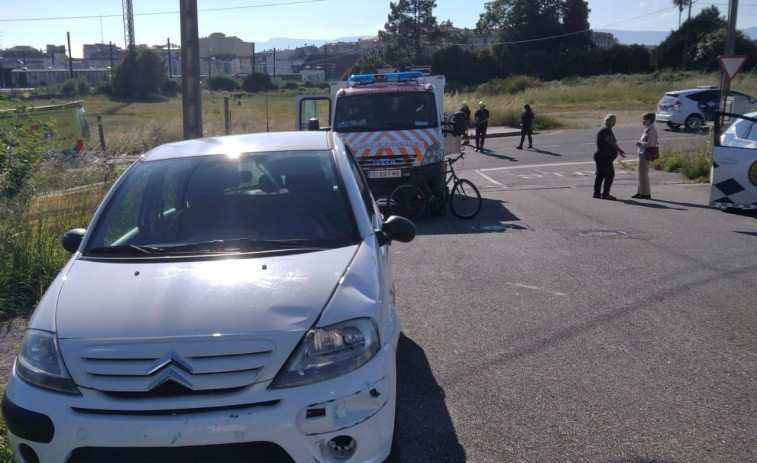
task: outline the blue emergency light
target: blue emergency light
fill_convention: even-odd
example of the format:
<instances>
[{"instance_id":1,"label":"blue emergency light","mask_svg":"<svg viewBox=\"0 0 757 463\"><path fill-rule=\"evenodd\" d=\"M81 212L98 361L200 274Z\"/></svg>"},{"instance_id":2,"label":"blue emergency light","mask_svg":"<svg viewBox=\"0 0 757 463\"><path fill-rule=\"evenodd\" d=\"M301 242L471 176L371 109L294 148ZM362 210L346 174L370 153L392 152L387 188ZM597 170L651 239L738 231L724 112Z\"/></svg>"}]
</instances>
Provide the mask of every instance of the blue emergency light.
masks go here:
<instances>
[{"instance_id":1,"label":"blue emergency light","mask_svg":"<svg viewBox=\"0 0 757 463\"><path fill-rule=\"evenodd\" d=\"M365 74L351 75L348 79L349 84L370 84L380 82L401 82L412 81L418 79L423 78L424 74L420 71L407 71L403 72L399 72L382 74Z\"/></svg>"}]
</instances>

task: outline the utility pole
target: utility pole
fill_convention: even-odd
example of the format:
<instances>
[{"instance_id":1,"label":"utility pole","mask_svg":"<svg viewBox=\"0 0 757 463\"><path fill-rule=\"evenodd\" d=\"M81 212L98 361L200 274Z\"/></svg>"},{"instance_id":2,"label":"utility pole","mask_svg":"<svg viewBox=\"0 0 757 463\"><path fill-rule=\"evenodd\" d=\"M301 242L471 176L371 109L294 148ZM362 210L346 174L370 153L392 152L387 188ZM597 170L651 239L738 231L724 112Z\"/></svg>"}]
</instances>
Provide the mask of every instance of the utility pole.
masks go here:
<instances>
[{"instance_id":1,"label":"utility pole","mask_svg":"<svg viewBox=\"0 0 757 463\"><path fill-rule=\"evenodd\" d=\"M200 66L197 4L197 0L180 0L181 47L182 69L182 99L183 119L184 139L202 138L203 134L202 107L200 77L201 72Z\"/></svg>"},{"instance_id":2,"label":"utility pole","mask_svg":"<svg viewBox=\"0 0 757 463\"><path fill-rule=\"evenodd\" d=\"M69 64L70 78L72 79L74 78L73 67L73 60L71 47L70 38L70 32L67 32L68 49L69 53Z\"/></svg>"},{"instance_id":3,"label":"utility pole","mask_svg":"<svg viewBox=\"0 0 757 463\"><path fill-rule=\"evenodd\" d=\"M171 52L171 45L170 38L168 38L167 41L167 52L168 62L169 78L173 77L172 73Z\"/></svg>"},{"instance_id":4,"label":"utility pole","mask_svg":"<svg viewBox=\"0 0 757 463\"><path fill-rule=\"evenodd\" d=\"M727 29L725 48L724 55L735 55L735 39L737 16L738 0L730 0L729 7L729 15ZM722 71L721 80L721 96L720 111L725 112L727 108L727 99L730 92L730 80L724 71Z\"/></svg>"}]
</instances>

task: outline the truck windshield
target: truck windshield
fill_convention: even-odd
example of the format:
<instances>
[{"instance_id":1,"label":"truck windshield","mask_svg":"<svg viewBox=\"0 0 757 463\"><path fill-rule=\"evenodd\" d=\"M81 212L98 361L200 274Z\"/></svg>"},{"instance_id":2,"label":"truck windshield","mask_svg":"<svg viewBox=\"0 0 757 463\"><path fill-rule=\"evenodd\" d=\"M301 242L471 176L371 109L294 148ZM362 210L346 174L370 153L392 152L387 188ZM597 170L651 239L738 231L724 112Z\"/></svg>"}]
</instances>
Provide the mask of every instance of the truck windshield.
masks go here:
<instances>
[{"instance_id":1,"label":"truck windshield","mask_svg":"<svg viewBox=\"0 0 757 463\"><path fill-rule=\"evenodd\" d=\"M335 132L355 132L397 130L411 130L438 126L438 121L435 100L433 92L408 92L402 93L363 94L342 96L337 99L335 113L334 128Z\"/></svg>"}]
</instances>

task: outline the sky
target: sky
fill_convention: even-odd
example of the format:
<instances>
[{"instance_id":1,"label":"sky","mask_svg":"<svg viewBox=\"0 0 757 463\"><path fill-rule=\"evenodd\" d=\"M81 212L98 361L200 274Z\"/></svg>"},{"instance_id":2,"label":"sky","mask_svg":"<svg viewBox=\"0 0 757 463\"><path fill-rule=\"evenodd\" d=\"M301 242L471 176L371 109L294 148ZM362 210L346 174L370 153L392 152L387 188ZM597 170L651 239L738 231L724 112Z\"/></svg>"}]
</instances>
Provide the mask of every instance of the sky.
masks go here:
<instances>
[{"instance_id":1,"label":"sky","mask_svg":"<svg viewBox=\"0 0 757 463\"><path fill-rule=\"evenodd\" d=\"M330 40L348 37L372 37L382 28L390 11L389 0L197 0L199 36L205 37L215 32L237 37L247 42L263 42L275 38ZM5 5L0 21L0 48L26 45L45 50L47 44L66 45L69 32L73 57L82 57L82 44L109 43L124 47L124 36L122 0L47 0L23 1L1 0ZM678 28L679 13L671 0L589 0L590 24L593 29L609 29L635 31L669 31ZM136 43L151 45L180 43L179 0L132 0ZM434 14L439 22L450 20L455 27L474 28L488 0L437 0ZM737 29L757 26L757 0L740 0L738 10ZM692 16L708 5L716 5L724 17L728 16L729 0L704 1L694 0Z\"/></svg>"}]
</instances>

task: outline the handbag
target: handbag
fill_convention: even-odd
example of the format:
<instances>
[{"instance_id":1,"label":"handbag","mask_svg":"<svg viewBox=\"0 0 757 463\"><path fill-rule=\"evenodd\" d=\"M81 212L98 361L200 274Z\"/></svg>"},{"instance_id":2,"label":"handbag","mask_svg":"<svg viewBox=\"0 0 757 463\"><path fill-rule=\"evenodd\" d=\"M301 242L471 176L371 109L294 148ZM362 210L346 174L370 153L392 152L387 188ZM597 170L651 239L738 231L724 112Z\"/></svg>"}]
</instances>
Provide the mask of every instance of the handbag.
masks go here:
<instances>
[{"instance_id":1,"label":"handbag","mask_svg":"<svg viewBox=\"0 0 757 463\"><path fill-rule=\"evenodd\" d=\"M645 152L645 156L647 160L647 161L651 161L659 159L659 147L655 146L649 146L651 147L646 147Z\"/></svg>"}]
</instances>

